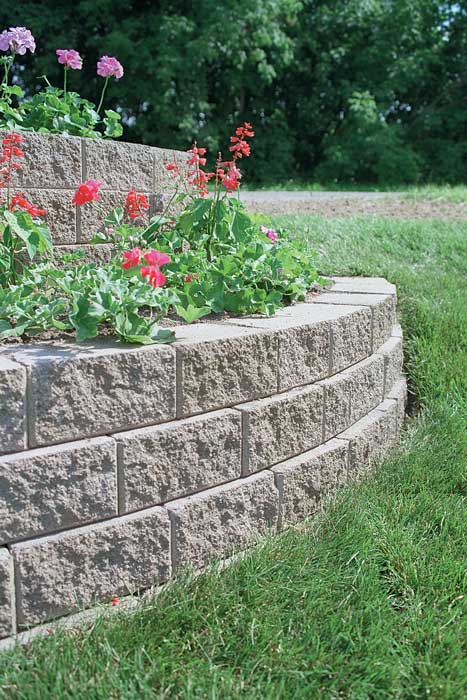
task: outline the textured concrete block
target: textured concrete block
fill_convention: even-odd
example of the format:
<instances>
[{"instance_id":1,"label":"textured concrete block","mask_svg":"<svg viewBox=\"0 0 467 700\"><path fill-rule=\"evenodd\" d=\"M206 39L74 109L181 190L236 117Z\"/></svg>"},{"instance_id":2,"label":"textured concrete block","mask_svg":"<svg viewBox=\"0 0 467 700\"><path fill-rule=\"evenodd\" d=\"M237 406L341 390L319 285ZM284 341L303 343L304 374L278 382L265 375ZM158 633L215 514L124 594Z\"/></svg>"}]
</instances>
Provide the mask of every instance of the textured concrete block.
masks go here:
<instances>
[{"instance_id":1,"label":"textured concrete block","mask_svg":"<svg viewBox=\"0 0 467 700\"><path fill-rule=\"evenodd\" d=\"M396 287L383 278L347 277L333 277L331 278L334 283L332 290L336 292L362 293L371 294L389 294L396 295Z\"/></svg>"},{"instance_id":2,"label":"textured concrete block","mask_svg":"<svg viewBox=\"0 0 467 700\"><path fill-rule=\"evenodd\" d=\"M342 440L332 440L316 448L279 464L272 468L280 494L281 508L280 521L281 525L296 524L319 508L320 501L325 494L331 492L338 485L345 482L347 476L348 454L348 443Z\"/></svg>"},{"instance_id":3,"label":"textured concrete block","mask_svg":"<svg viewBox=\"0 0 467 700\"><path fill-rule=\"evenodd\" d=\"M394 336L381 347L378 352L384 357L385 365L385 395L387 396L396 382L401 378L403 366L403 355L402 336Z\"/></svg>"},{"instance_id":4,"label":"textured concrete block","mask_svg":"<svg viewBox=\"0 0 467 700\"><path fill-rule=\"evenodd\" d=\"M23 450L26 446L26 416L25 412L26 388L26 369L19 364L9 360L3 353L0 357L0 454L10 452Z\"/></svg>"},{"instance_id":5,"label":"textured concrete block","mask_svg":"<svg viewBox=\"0 0 467 700\"><path fill-rule=\"evenodd\" d=\"M27 365L30 374L29 413L30 446L34 447L62 442L170 420L175 417L175 353L171 347L155 345L137 348L97 341L92 344L49 346L30 346L16 352L15 357Z\"/></svg>"},{"instance_id":6,"label":"textured concrete block","mask_svg":"<svg viewBox=\"0 0 467 700\"><path fill-rule=\"evenodd\" d=\"M117 514L116 453L116 445L112 439L104 437L57 446L37 449L6 456L0 458L0 543L12 541L70 527Z\"/></svg>"},{"instance_id":7,"label":"textured concrete block","mask_svg":"<svg viewBox=\"0 0 467 700\"><path fill-rule=\"evenodd\" d=\"M392 399L397 402L398 410L398 434L401 430L403 428L406 416L407 394L407 382L405 376L401 379L394 383L387 395L387 399Z\"/></svg>"},{"instance_id":8,"label":"textured concrete block","mask_svg":"<svg viewBox=\"0 0 467 700\"><path fill-rule=\"evenodd\" d=\"M335 292L331 290L322 294L315 296L314 303L320 305L344 305L367 306L371 308L372 314L372 350L375 351L390 337L395 321L396 305L395 300L395 296L391 294L374 294Z\"/></svg>"},{"instance_id":9,"label":"textured concrete block","mask_svg":"<svg viewBox=\"0 0 467 700\"><path fill-rule=\"evenodd\" d=\"M80 252L80 257L76 264L83 262L95 262L98 264L108 263L115 254L114 247L109 244L94 244L90 245L82 244L77 245L63 245L55 247L54 252L54 262L60 269L64 264L61 260L62 256L74 254ZM65 264L69 266L69 261Z\"/></svg>"},{"instance_id":10,"label":"textured concrete block","mask_svg":"<svg viewBox=\"0 0 467 700\"><path fill-rule=\"evenodd\" d=\"M68 188L75 189L82 182L81 159L81 139L75 137L27 132L22 131L21 135L23 140L22 148L25 154L22 160L22 169L15 171L12 185L14 190L21 191L30 188L40 188L53 189Z\"/></svg>"},{"instance_id":11,"label":"textured concrete block","mask_svg":"<svg viewBox=\"0 0 467 700\"><path fill-rule=\"evenodd\" d=\"M357 477L364 473L371 465L380 460L386 451L395 444L397 437L398 409L397 401L385 400L381 405L338 436L342 439L349 440L349 475L353 478Z\"/></svg>"},{"instance_id":12,"label":"textured concrete block","mask_svg":"<svg viewBox=\"0 0 467 700\"><path fill-rule=\"evenodd\" d=\"M379 404L383 400L384 380L384 361L380 355L374 355L340 373L319 383L325 389L325 416L324 420L326 440L335 436L357 421Z\"/></svg>"},{"instance_id":13,"label":"textured concrete block","mask_svg":"<svg viewBox=\"0 0 467 700\"><path fill-rule=\"evenodd\" d=\"M170 526L167 510L156 507L138 513L127 515L94 525L90 525L50 536L13 545L12 552L15 559L19 594L18 607L18 625L25 626L36 624L89 606L95 602L109 600L112 595L130 594L167 580L170 570Z\"/></svg>"},{"instance_id":14,"label":"textured concrete block","mask_svg":"<svg viewBox=\"0 0 467 700\"><path fill-rule=\"evenodd\" d=\"M120 505L121 512L134 510L181 497L241 477L241 414L237 411L228 409L180 420L156 427L144 428L115 435L118 445L120 478L121 482Z\"/></svg>"},{"instance_id":15,"label":"textured concrete block","mask_svg":"<svg viewBox=\"0 0 467 700\"><path fill-rule=\"evenodd\" d=\"M178 340L175 346L177 357L177 413L180 417L225 407L231 406L237 403L272 394L277 391L277 363L278 341L274 333L253 329L217 324L200 324L174 328Z\"/></svg>"},{"instance_id":16,"label":"textured concrete block","mask_svg":"<svg viewBox=\"0 0 467 700\"><path fill-rule=\"evenodd\" d=\"M355 309L350 306L324 305L318 305L314 303L308 303L289 306L278 311L275 316L269 318L259 317L249 317L236 319L230 323L276 332L279 339L279 392L310 383L327 376L331 373L331 341L330 331L332 323L337 319L354 313Z\"/></svg>"},{"instance_id":17,"label":"textured concrete block","mask_svg":"<svg viewBox=\"0 0 467 700\"><path fill-rule=\"evenodd\" d=\"M372 313L370 308L355 307L352 312L337 318L333 321L331 329L332 334L331 338L332 356L332 372L336 373L362 360L371 354L372 344Z\"/></svg>"},{"instance_id":18,"label":"textured concrete block","mask_svg":"<svg viewBox=\"0 0 467 700\"><path fill-rule=\"evenodd\" d=\"M13 559L6 548L0 548L0 638L7 637L15 633L15 615L14 592L14 580Z\"/></svg>"},{"instance_id":19,"label":"textured concrete block","mask_svg":"<svg viewBox=\"0 0 467 700\"><path fill-rule=\"evenodd\" d=\"M54 245L73 244L76 242L76 223L77 213L76 208L72 203L72 199L75 191L71 189L51 189L29 188L25 191L24 187L21 191L30 202L37 206L46 210L47 214L39 218L46 223L50 231ZM0 190L0 197L5 198L5 190Z\"/></svg>"},{"instance_id":20,"label":"textured concrete block","mask_svg":"<svg viewBox=\"0 0 467 700\"><path fill-rule=\"evenodd\" d=\"M127 191L132 188L142 192L149 192L153 190L154 174L154 152L152 147L137 144L120 142L109 140L87 139L84 141L85 149L84 165L85 171L85 179L93 178L104 182L103 189Z\"/></svg>"},{"instance_id":21,"label":"textured concrete block","mask_svg":"<svg viewBox=\"0 0 467 700\"><path fill-rule=\"evenodd\" d=\"M78 209L78 229L77 240L81 243L88 243L98 232L102 231L105 219L111 210L117 207L125 207L126 193L124 192L107 191L101 190L101 198L99 202L99 207L90 206L85 206Z\"/></svg>"},{"instance_id":22,"label":"textured concrete block","mask_svg":"<svg viewBox=\"0 0 467 700\"><path fill-rule=\"evenodd\" d=\"M318 386L309 386L304 388L294 389L282 394L238 406L243 415L243 473L247 474L259 471L290 457L315 447L322 441L323 421L323 388Z\"/></svg>"},{"instance_id":23,"label":"textured concrete block","mask_svg":"<svg viewBox=\"0 0 467 700\"><path fill-rule=\"evenodd\" d=\"M167 504L171 519L173 540L172 547L174 567L189 565L199 567L213 559L218 559L232 554L255 542L259 536L265 534L270 527L276 527L279 507L279 495L274 483L274 475L268 471L182 499Z\"/></svg>"}]
</instances>

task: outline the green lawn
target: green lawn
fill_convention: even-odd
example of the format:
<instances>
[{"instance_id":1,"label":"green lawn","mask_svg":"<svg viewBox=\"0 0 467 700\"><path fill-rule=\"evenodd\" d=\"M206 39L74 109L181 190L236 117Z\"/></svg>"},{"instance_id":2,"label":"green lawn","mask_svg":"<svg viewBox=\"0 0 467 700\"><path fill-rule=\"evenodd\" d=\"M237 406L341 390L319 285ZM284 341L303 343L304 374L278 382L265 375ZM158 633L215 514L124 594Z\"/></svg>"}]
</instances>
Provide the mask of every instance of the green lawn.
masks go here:
<instances>
[{"instance_id":1,"label":"green lawn","mask_svg":"<svg viewBox=\"0 0 467 700\"><path fill-rule=\"evenodd\" d=\"M462 700L467 694L467 266L467 224L292 217L287 220L297 235L310 239L318 250L322 273L382 275L398 285L400 315L406 338L406 363L415 414L408 426L403 446L369 480L346 488L328 509L305 526L271 539L224 571L212 570L195 581L188 576L166 590L161 597L129 617L122 613L71 634L58 634L0 656L1 700L132 700L163 699L340 700Z\"/></svg>"}]
</instances>

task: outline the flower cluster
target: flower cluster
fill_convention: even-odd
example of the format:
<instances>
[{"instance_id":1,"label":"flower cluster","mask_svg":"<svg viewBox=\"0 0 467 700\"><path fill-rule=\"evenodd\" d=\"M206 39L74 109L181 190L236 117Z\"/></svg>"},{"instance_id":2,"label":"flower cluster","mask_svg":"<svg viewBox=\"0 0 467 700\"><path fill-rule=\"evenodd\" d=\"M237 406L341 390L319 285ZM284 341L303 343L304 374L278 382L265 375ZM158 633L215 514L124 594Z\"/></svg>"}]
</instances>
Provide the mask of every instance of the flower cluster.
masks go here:
<instances>
[{"instance_id":1,"label":"flower cluster","mask_svg":"<svg viewBox=\"0 0 467 700\"><path fill-rule=\"evenodd\" d=\"M278 239L278 235L276 231L274 229L265 227L261 225L258 229L270 239L272 243L275 243Z\"/></svg>"},{"instance_id":2,"label":"flower cluster","mask_svg":"<svg viewBox=\"0 0 467 700\"><path fill-rule=\"evenodd\" d=\"M9 50L14 54L24 55L28 49L32 53L34 53L36 48L35 40L30 30L24 27L16 27L0 32L0 50L5 51Z\"/></svg>"},{"instance_id":3,"label":"flower cluster","mask_svg":"<svg viewBox=\"0 0 467 700\"><path fill-rule=\"evenodd\" d=\"M232 144L228 150L234 154L234 159L241 158L244 156L247 157L250 155L250 146L246 139L254 137L254 132L250 123L245 122L244 125L237 128L234 136L229 137Z\"/></svg>"},{"instance_id":4,"label":"flower cluster","mask_svg":"<svg viewBox=\"0 0 467 700\"><path fill-rule=\"evenodd\" d=\"M208 193L207 185L210 179L215 176L213 172L207 173L200 167L206 165L206 160L205 156L206 152L206 148L198 148L195 143L192 148L187 151L191 155L186 164L191 168L188 172L188 183L199 190L199 196L203 197L207 195Z\"/></svg>"},{"instance_id":5,"label":"flower cluster","mask_svg":"<svg viewBox=\"0 0 467 700\"><path fill-rule=\"evenodd\" d=\"M16 193L12 197L10 205L10 211L14 211L17 207L29 213L33 217L42 216L46 214L46 210L37 207L28 201L23 194Z\"/></svg>"},{"instance_id":6,"label":"flower cluster","mask_svg":"<svg viewBox=\"0 0 467 700\"><path fill-rule=\"evenodd\" d=\"M80 184L73 198L72 203L76 205L82 205L89 202L93 201L97 201L100 199L99 188L104 184L101 182L93 179L89 179L84 183Z\"/></svg>"},{"instance_id":7,"label":"flower cluster","mask_svg":"<svg viewBox=\"0 0 467 700\"><path fill-rule=\"evenodd\" d=\"M23 139L19 134L13 133L8 133L2 140L2 152L0 158L0 187L8 187L11 181L12 171L15 170L21 169L21 163L14 159L24 157L24 153L18 144L22 143Z\"/></svg>"},{"instance_id":8,"label":"flower cluster","mask_svg":"<svg viewBox=\"0 0 467 700\"><path fill-rule=\"evenodd\" d=\"M166 276L162 272L160 268L164 265L170 262L171 258L166 254L154 249L151 249L144 253L139 247L137 247L123 253L125 260L121 265L123 269L127 270L140 265L143 259L149 264L146 266L142 266L140 270L142 278L147 278L148 283L155 288L163 286L166 280Z\"/></svg>"},{"instance_id":9,"label":"flower cluster","mask_svg":"<svg viewBox=\"0 0 467 700\"><path fill-rule=\"evenodd\" d=\"M83 62L79 52L73 49L57 49L56 54L58 58L58 62L63 65L67 68L78 70L82 69Z\"/></svg>"},{"instance_id":10,"label":"flower cluster","mask_svg":"<svg viewBox=\"0 0 467 700\"><path fill-rule=\"evenodd\" d=\"M134 219L138 218L143 216L145 210L149 210L149 203L145 195L138 193L132 188L128 193L126 200L126 207L129 218Z\"/></svg>"},{"instance_id":11,"label":"flower cluster","mask_svg":"<svg viewBox=\"0 0 467 700\"><path fill-rule=\"evenodd\" d=\"M234 154L232 160L222 162L219 156L216 171L216 176L229 193L237 190L240 185L241 177L241 172L235 162L242 157L249 157L251 150L250 145L245 139L251 138L255 135L250 122L244 122L243 126L236 127L235 135L230 137L230 141L233 145L229 147L229 151Z\"/></svg>"},{"instance_id":12,"label":"flower cluster","mask_svg":"<svg viewBox=\"0 0 467 700\"><path fill-rule=\"evenodd\" d=\"M108 78L113 76L118 80L123 76L124 72L123 68L119 61L115 57L111 57L106 55L99 59L97 66L97 74L102 77Z\"/></svg>"}]
</instances>

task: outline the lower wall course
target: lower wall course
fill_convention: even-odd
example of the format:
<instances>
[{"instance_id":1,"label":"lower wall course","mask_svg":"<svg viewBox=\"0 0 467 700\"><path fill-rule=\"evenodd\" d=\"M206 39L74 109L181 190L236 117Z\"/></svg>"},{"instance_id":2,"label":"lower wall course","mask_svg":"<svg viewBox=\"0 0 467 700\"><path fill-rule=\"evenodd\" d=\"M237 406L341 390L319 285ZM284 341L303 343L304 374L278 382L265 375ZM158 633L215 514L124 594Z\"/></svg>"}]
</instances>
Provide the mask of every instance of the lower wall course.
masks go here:
<instances>
[{"instance_id":1,"label":"lower wall course","mask_svg":"<svg viewBox=\"0 0 467 700\"><path fill-rule=\"evenodd\" d=\"M407 382L404 376L403 378L394 383L387 395L387 398L396 400L398 407L398 428L399 432L403 427L406 416L407 394Z\"/></svg>"},{"instance_id":2,"label":"lower wall course","mask_svg":"<svg viewBox=\"0 0 467 700\"><path fill-rule=\"evenodd\" d=\"M141 429L114 435L118 445L121 492L121 512L137 509L174 499L241 477L241 414L237 411L226 409L154 427Z\"/></svg>"},{"instance_id":3,"label":"lower wall course","mask_svg":"<svg viewBox=\"0 0 467 700\"><path fill-rule=\"evenodd\" d=\"M14 582L13 559L6 548L0 548L0 638L7 637L15 633L15 614L14 591Z\"/></svg>"},{"instance_id":4,"label":"lower wall course","mask_svg":"<svg viewBox=\"0 0 467 700\"><path fill-rule=\"evenodd\" d=\"M378 355L373 355L354 366L338 374L319 383L325 390L325 399L324 436L325 440L335 436L357 421L381 402L383 398L384 380L384 359Z\"/></svg>"},{"instance_id":5,"label":"lower wall course","mask_svg":"<svg viewBox=\"0 0 467 700\"><path fill-rule=\"evenodd\" d=\"M258 537L277 525L279 510L279 494L274 482L274 476L269 470L195 495L166 504L172 523L172 548L173 564L175 568L188 565L199 567L211 560L226 557L254 543Z\"/></svg>"},{"instance_id":6,"label":"lower wall course","mask_svg":"<svg viewBox=\"0 0 467 700\"><path fill-rule=\"evenodd\" d=\"M27 445L26 404L26 372L25 368L0 354L0 454L18 451L25 449Z\"/></svg>"},{"instance_id":7,"label":"lower wall course","mask_svg":"<svg viewBox=\"0 0 467 700\"><path fill-rule=\"evenodd\" d=\"M316 448L284 462L272 468L281 497L281 508L280 521L281 525L291 525L299 522L318 509L322 496L331 491L346 480L348 463L348 443L342 440L334 439Z\"/></svg>"},{"instance_id":8,"label":"lower wall course","mask_svg":"<svg viewBox=\"0 0 467 700\"><path fill-rule=\"evenodd\" d=\"M117 515L117 488L116 445L111 438L101 437L52 447L42 448L0 457L0 544L28 537L35 537L54 531Z\"/></svg>"},{"instance_id":9,"label":"lower wall course","mask_svg":"<svg viewBox=\"0 0 467 700\"><path fill-rule=\"evenodd\" d=\"M387 396L396 382L401 379L403 364L403 354L402 337L395 335L377 350L384 357L385 363L385 396ZM395 329L397 333L399 331Z\"/></svg>"},{"instance_id":10,"label":"lower wall course","mask_svg":"<svg viewBox=\"0 0 467 700\"><path fill-rule=\"evenodd\" d=\"M315 385L311 385L267 398L237 406L243 415L243 474L250 474L266 468L283 460L312 448L322 442L323 426L323 388Z\"/></svg>"},{"instance_id":11,"label":"lower wall course","mask_svg":"<svg viewBox=\"0 0 467 700\"><path fill-rule=\"evenodd\" d=\"M138 513L122 516L108 521L13 545L11 550L15 560L18 622L22 627L36 624L89 606L95 602L108 599L112 596L136 592L167 580L170 573L170 526L168 512L159 506Z\"/></svg>"},{"instance_id":12,"label":"lower wall course","mask_svg":"<svg viewBox=\"0 0 467 700\"><path fill-rule=\"evenodd\" d=\"M349 474L350 478L356 478L365 473L372 464L378 461L389 448L396 443L398 432L398 406L396 401L385 400L382 404L348 429L342 433L338 437L349 441Z\"/></svg>"}]
</instances>

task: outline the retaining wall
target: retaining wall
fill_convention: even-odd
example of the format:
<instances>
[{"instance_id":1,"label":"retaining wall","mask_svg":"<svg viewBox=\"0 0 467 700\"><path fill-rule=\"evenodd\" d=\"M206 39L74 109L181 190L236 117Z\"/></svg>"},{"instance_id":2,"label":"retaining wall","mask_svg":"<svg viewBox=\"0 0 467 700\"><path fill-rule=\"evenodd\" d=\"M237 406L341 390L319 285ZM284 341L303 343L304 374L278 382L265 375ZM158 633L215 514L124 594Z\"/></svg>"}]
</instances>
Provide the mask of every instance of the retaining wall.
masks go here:
<instances>
[{"instance_id":1,"label":"retaining wall","mask_svg":"<svg viewBox=\"0 0 467 700\"><path fill-rule=\"evenodd\" d=\"M271 318L238 318L227 323L186 325L176 329L177 341L173 346L128 347L108 344L8 346L0 352L0 567L0 636L4 637L111 598L140 591L168 580L178 568L190 564L196 567L246 547L267 531L299 521L316 509L323 493L366 470L387 448L397 442L404 416L406 387L402 372L402 336L396 321L396 289L383 279L339 278L331 291L321 294L311 303L289 307Z\"/></svg>"},{"instance_id":2,"label":"retaining wall","mask_svg":"<svg viewBox=\"0 0 467 700\"><path fill-rule=\"evenodd\" d=\"M134 188L148 197L150 204L149 215L162 211L164 204L174 191L174 181L164 166L175 159L183 168L187 155L181 152L119 141L22 132L24 155L21 170L15 171L12 184L13 191L24 192L29 200L48 211L45 217L58 253L69 253L78 250L84 251L88 258L107 260L110 256L110 246L103 244L90 246L89 242L102 225L106 214L115 206L123 206L129 189ZM72 205L72 199L79 184L91 178L104 182L100 191L101 199L98 207L89 204L81 207ZM0 132L1 138L7 132ZM0 191L3 198L6 192Z\"/></svg>"}]
</instances>

